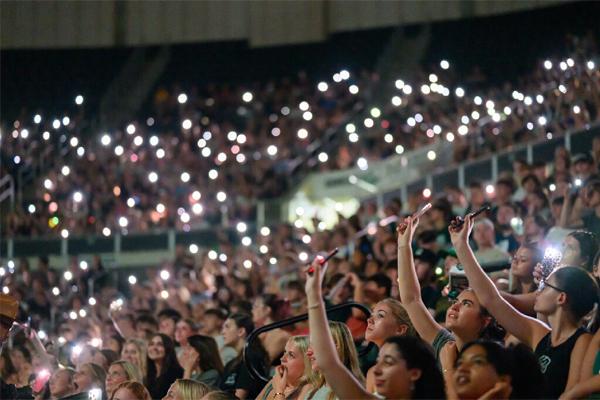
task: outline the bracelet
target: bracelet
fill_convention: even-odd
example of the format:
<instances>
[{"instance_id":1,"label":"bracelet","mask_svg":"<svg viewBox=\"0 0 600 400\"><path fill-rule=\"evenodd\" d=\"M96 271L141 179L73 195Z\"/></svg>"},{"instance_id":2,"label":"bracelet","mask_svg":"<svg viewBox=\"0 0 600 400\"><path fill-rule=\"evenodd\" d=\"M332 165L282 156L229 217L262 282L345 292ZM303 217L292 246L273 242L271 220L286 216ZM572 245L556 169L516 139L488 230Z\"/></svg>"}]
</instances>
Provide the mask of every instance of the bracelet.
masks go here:
<instances>
[{"instance_id":1,"label":"bracelet","mask_svg":"<svg viewBox=\"0 0 600 400\"><path fill-rule=\"evenodd\" d=\"M278 397L276 396L281 396L285 399L286 397L284 393L282 392L278 392L274 394L274 398Z\"/></svg>"},{"instance_id":2,"label":"bracelet","mask_svg":"<svg viewBox=\"0 0 600 400\"><path fill-rule=\"evenodd\" d=\"M307 306L308 311L309 310L312 309L315 309L319 307L321 305L319 304L315 304L311 306Z\"/></svg>"}]
</instances>

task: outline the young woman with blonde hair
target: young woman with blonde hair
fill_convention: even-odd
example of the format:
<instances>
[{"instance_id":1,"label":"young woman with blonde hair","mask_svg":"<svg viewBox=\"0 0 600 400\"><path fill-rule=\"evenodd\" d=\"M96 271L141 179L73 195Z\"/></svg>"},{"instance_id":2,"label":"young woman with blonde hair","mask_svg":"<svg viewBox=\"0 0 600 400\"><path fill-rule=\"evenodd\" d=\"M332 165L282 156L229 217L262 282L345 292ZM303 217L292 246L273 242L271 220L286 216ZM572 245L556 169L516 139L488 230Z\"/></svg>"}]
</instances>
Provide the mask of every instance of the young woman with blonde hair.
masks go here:
<instances>
[{"instance_id":1,"label":"young woman with blonde hair","mask_svg":"<svg viewBox=\"0 0 600 400\"><path fill-rule=\"evenodd\" d=\"M147 347L146 343L142 340L138 339L128 339L125 343L122 350L121 355L121 359L129 362L138 368L144 380L147 374Z\"/></svg>"},{"instance_id":2,"label":"young woman with blonde hair","mask_svg":"<svg viewBox=\"0 0 600 400\"><path fill-rule=\"evenodd\" d=\"M167 393L162 400L196 400L201 398L211 391L211 388L206 384L189 379L177 379L170 387Z\"/></svg>"}]
</instances>

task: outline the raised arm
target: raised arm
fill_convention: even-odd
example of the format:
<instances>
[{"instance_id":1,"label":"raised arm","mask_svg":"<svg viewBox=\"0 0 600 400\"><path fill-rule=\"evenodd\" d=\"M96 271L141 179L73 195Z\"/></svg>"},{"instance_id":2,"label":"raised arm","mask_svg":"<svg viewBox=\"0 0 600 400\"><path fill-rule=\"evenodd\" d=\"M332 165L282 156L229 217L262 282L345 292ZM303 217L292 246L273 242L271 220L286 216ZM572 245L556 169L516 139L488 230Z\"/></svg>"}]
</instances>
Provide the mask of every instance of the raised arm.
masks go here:
<instances>
[{"instance_id":1,"label":"raised arm","mask_svg":"<svg viewBox=\"0 0 600 400\"><path fill-rule=\"evenodd\" d=\"M550 330L546 325L536 319L526 316L518 311L503 298L491 279L486 274L477 261L468 242L468 238L474 224L469 214L462 225L457 228L452 225L449 228L451 239L456 251L459 260L463 267L469 281L469 285L474 291L482 306L486 308L490 313L505 329L531 348L535 348L537 344Z\"/></svg>"},{"instance_id":2,"label":"raised arm","mask_svg":"<svg viewBox=\"0 0 600 400\"><path fill-rule=\"evenodd\" d=\"M418 224L418 219L414 220L409 216L397 227L398 237L398 288L401 302L408 314L416 330L423 339L429 343L433 343L436 336L442 328L434 319L426 307L422 300L420 286L415 269L411 245L414 233Z\"/></svg>"},{"instance_id":3,"label":"raised arm","mask_svg":"<svg viewBox=\"0 0 600 400\"><path fill-rule=\"evenodd\" d=\"M317 363L327 382L339 399L378 399L374 395L370 394L343 364L339 359L334 342L332 338L327 319L324 302L322 296L322 283L324 272L320 263L321 259L317 257L311 266L315 271L311 274L307 274L305 289L308 302L310 341Z\"/></svg>"}]
</instances>

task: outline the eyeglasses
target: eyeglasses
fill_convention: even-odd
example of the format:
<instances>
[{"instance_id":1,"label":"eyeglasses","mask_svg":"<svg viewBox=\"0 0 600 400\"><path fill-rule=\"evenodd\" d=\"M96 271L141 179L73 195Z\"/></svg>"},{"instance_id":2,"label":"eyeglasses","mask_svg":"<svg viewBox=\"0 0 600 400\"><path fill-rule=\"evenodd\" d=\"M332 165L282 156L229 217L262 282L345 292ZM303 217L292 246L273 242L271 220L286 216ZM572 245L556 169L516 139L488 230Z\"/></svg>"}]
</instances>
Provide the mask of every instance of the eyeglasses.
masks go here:
<instances>
[{"instance_id":1,"label":"eyeglasses","mask_svg":"<svg viewBox=\"0 0 600 400\"><path fill-rule=\"evenodd\" d=\"M566 291L551 284L544 280L542 280L539 285L538 288L538 292L542 292L545 288L546 287L548 287L557 291L561 292L566 293Z\"/></svg>"}]
</instances>

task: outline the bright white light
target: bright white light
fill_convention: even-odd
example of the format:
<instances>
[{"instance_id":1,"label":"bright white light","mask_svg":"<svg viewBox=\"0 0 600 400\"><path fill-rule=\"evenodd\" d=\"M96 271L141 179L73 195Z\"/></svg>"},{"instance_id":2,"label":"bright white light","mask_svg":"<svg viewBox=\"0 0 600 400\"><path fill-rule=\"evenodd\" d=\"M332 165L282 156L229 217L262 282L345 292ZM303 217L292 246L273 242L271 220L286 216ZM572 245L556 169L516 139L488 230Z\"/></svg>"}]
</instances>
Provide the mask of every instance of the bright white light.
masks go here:
<instances>
[{"instance_id":1,"label":"bright white light","mask_svg":"<svg viewBox=\"0 0 600 400\"><path fill-rule=\"evenodd\" d=\"M590 61L592 60L588 61L587 61L586 65L588 69L592 70L593 69L595 68L595 64L594 61Z\"/></svg>"},{"instance_id":2,"label":"bright white light","mask_svg":"<svg viewBox=\"0 0 600 400\"><path fill-rule=\"evenodd\" d=\"M247 227L246 223L242 222L238 222L236 226L236 230L241 233L245 233L247 231Z\"/></svg>"},{"instance_id":3,"label":"bright white light","mask_svg":"<svg viewBox=\"0 0 600 400\"><path fill-rule=\"evenodd\" d=\"M83 260L81 260L79 265L80 269L85 271L86 270L88 269L88 265L87 261Z\"/></svg>"},{"instance_id":4,"label":"bright white light","mask_svg":"<svg viewBox=\"0 0 600 400\"><path fill-rule=\"evenodd\" d=\"M85 318L87 314L87 313L84 309L80 309L82 310L79 310L79 315L81 318Z\"/></svg>"},{"instance_id":5,"label":"bright white light","mask_svg":"<svg viewBox=\"0 0 600 400\"><path fill-rule=\"evenodd\" d=\"M547 124L547 120L546 117L542 116L541 115L538 119L538 124L542 126L545 126Z\"/></svg>"},{"instance_id":6,"label":"bright white light","mask_svg":"<svg viewBox=\"0 0 600 400\"><path fill-rule=\"evenodd\" d=\"M561 61L559 65L561 70L564 71L567 69L567 63L563 61Z\"/></svg>"},{"instance_id":7,"label":"bright white light","mask_svg":"<svg viewBox=\"0 0 600 400\"><path fill-rule=\"evenodd\" d=\"M154 135L150 137L149 141L150 145L154 147L158 145L159 141L159 138L155 135Z\"/></svg>"},{"instance_id":8,"label":"bright white light","mask_svg":"<svg viewBox=\"0 0 600 400\"><path fill-rule=\"evenodd\" d=\"M236 139L236 140L239 144L243 144L246 143L247 139L246 135L244 134L239 134Z\"/></svg>"},{"instance_id":9,"label":"bright white light","mask_svg":"<svg viewBox=\"0 0 600 400\"><path fill-rule=\"evenodd\" d=\"M8 295L10 293L10 289L6 286L5 285L2 289L2 293Z\"/></svg>"},{"instance_id":10,"label":"bright white light","mask_svg":"<svg viewBox=\"0 0 600 400\"><path fill-rule=\"evenodd\" d=\"M410 95L412 92L412 87L409 85L404 85L403 89L402 87L402 92L407 95Z\"/></svg>"},{"instance_id":11,"label":"bright white light","mask_svg":"<svg viewBox=\"0 0 600 400\"><path fill-rule=\"evenodd\" d=\"M300 216L304 215L305 211L303 207L297 207L295 211L298 216Z\"/></svg>"},{"instance_id":12,"label":"bright white light","mask_svg":"<svg viewBox=\"0 0 600 400\"><path fill-rule=\"evenodd\" d=\"M227 198L227 194L222 191L219 191L216 195L216 199L220 202L224 202Z\"/></svg>"},{"instance_id":13,"label":"bright white light","mask_svg":"<svg viewBox=\"0 0 600 400\"><path fill-rule=\"evenodd\" d=\"M124 228L128 226L128 220L127 218L122 216L118 219L118 223L120 227Z\"/></svg>"},{"instance_id":14,"label":"bright white light","mask_svg":"<svg viewBox=\"0 0 600 400\"><path fill-rule=\"evenodd\" d=\"M373 119L369 118L365 118L363 122L365 127L370 128L372 128L374 126L374 122Z\"/></svg>"},{"instance_id":15,"label":"bright white light","mask_svg":"<svg viewBox=\"0 0 600 400\"><path fill-rule=\"evenodd\" d=\"M566 61L566 62L569 67L573 67L574 65L574 60L572 58L568 58Z\"/></svg>"},{"instance_id":16,"label":"bright white light","mask_svg":"<svg viewBox=\"0 0 600 400\"><path fill-rule=\"evenodd\" d=\"M228 258L226 254L222 253L223 254L219 254L219 260L222 262L226 262Z\"/></svg>"},{"instance_id":17,"label":"bright white light","mask_svg":"<svg viewBox=\"0 0 600 400\"><path fill-rule=\"evenodd\" d=\"M54 186L53 182L49 179L48 178L44 180L44 187L48 190L52 190L52 189Z\"/></svg>"},{"instance_id":18,"label":"bright white light","mask_svg":"<svg viewBox=\"0 0 600 400\"><path fill-rule=\"evenodd\" d=\"M72 137L69 142L72 147L76 147L79 143L79 141L77 137Z\"/></svg>"},{"instance_id":19,"label":"bright white light","mask_svg":"<svg viewBox=\"0 0 600 400\"><path fill-rule=\"evenodd\" d=\"M278 150L277 146L273 145L269 145L267 149L267 151L268 155L273 156L275 156L277 154Z\"/></svg>"},{"instance_id":20,"label":"bright white light","mask_svg":"<svg viewBox=\"0 0 600 400\"><path fill-rule=\"evenodd\" d=\"M528 122L526 125L527 129L529 130L533 130L534 128L534 124L532 122Z\"/></svg>"},{"instance_id":21,"label":"bright white light","mask_svg":"<svg viewBox=\"0 0 600 400\"><path fill-rule=\"evenodd\" d=\"M197 203L195 203L192 207L192 212L196 215L200 215L203 211L203 207L201 204Z\"/></svg>"},{"instance_id":22,"label":"bright white light","mask_svg":"<svg viewBox=\"0 0 600 400\"><path fill-rule=\"evenodd\" d=\"M109 134L105 133L101 138L101 144L104 146L108 146L111 142L112 140Z\"/></svg>"},{"instance_id":23,"label":"bright white light","mask_svg":"<svg viewBox=\"0 0 600 400\"><path fill-rule=\"evenodd\" d=\"M247 236L246 236L242 238L241 242L243 246L250 246L252 242L251 238Z\"/></svg>"},{"instance_id":24,"label":"bright white light","mask_svg":"<svg viewBox=\"0 0 600 400\"><path fill-rule=\"evenodd\" d=\"M167 281L170 277L170 272L167 270L164 269L160 271L160 278L165 281Z\"/></svg>"},{"instance_id":25,"label":"bright white light","mask_svg":"<svg viewBox=\"0 0 600 400\"><path fill-rule=\"evenodd\" d=\"M431 197L432 192L431 191L429 188L424 188L422 192L422 196L425 198L427 198Z\"/></svg>"},{"instance_id":26,"label":"bright white light","mask_svg":"<svg viewBox=\"0 0 600 400\"><path fill-rule=\"evenodd\" d=\"M218 171L214 169L210 169L208 173L208 177L212 180L214 180L218 178Z\"/></svg>"},{"instance_id":27,"label":"bright white light","mask_svg":"<svg viewBox=\"0 0 600 400\"><path fill-rule=\"evenodd\" d=\"M485 189L486 193L491 195L492 194L495 192L495 189L494 185L490 184L488 184Z\"/></svg>"},{"instance_id":28,"label":"bright white light","mask_svg":"<svg viewBox=\"0 0 600 400\"><path fill-rule=\"evenodd\" d=\"M46 131L44 131L42 135L43 139L46 141L50 139L50 132Z\"/></svg>"},{"instance_id":29,"label":"bright white light","mask_svg":"<svg viewBox=\"0 0 600 400\"><path fill-rule=\"evenodd\" d=\"M53 295L56 296L60 295L60 289L57 287L53 287L52 292Z\"/></svg>"},{"instance_id":30,"label":"bright white light","mask_svg":"<svg viewBox=\"0 0 600 400\"><path fill-rule=\"evenodd\" d=\"M41 115L37 114L36 114L33 119L34 123L37 124L41 123L42 118Z\"/></svg>"},{"instance_id":31,"label":"bright white light","mask_svg":"<svg viewBox=\"0 0 600 400\"><path fill-rule=\"evenodd\" d=\"M213 250L210 250L208 253L208 258L212 260L216 260L218 256L217 252Z\"/></svg>"},{"instance_id":32,"label":"bright white light","mask_svg":"<svg viewBox=\"0 0 600 400\"><path fill-rule=\"evenodd\" d=\"M509 106L505 106L503 110L504 114L506 115L510 115L512 112L511 108Z\"/></svg>"},{"instance_id":33,"label":"bright white light","mask_svg":"<svg viewBox=\"0 0 600 400\"><path fill-rule=\"evenodd\" d=\"M184 93L180 93L182 94L179 94L177 99L179 104L185 104L187 102L188 98L186 94Z\"/></svg>"},{"instance_id":34,"label":"bright white light","mask_svg":"<svg viewBox=\"0 0 600 400\"><path fill-rule=\"evenodd\" d=\"M300 261L305 262L308 260L308 254L306 252L303 252L299 253L298 257Z\"/></svg>"},{"instance_id":35,"label":"bright white light","mask_svg":"<svg viewBox=\"0 0 600 400\"><path fill-rule=\"evenodd\" d=\"M84 97L81 95L77 95L75 98L75 102L78 106L79 105L83 104L84 100Z\"/></svg>"},{"instance_id":36,"label":"bright white light","mask_svg":"<svg viewBox=\"0 0 600 400\"><path fill-rule=\"evenodd\" d=\"M367 160L363 157L360 157L357 161L357 165L359 169L363 170L363 171L368 169L368 164Z\"/></svg>"},{"instance_id":37,"label":"bright white light","mask_svg":"<svg viewBox=\"0 0 600 400\"><path fill-rule=\"evenodd\" d=\"M533 99L529 96L526 96L524 99L524 104L528 106L529 106L533 103Z\"/></svg>"},{"instance_id":38,"label":"bright white light","mask_svg":"<svg viewBox=\"0 0 600 400\"><path fill-rule=\"evenodd\" d=\"M350 78L350 73L346 70L341 70L340 73L339 73L342 80L346 80Z\"/></svg>"},{"instance_id":39,"label":"bright white light","mask_svg":"<svg viewBox=\"0 0 600 400\"><path fill-rule=\"evenodd\" d=\"M465 95L465 91L461 87L457 87L455 90L455 95L460 98L461 98Z\"/></svg>"},{"instance_id":40,"label":"bright white light","mask_svg":"<svg viewBox=\"0 0 600 400\"><path fill-rule=\"evenodd\" d=\"M191 218L189 214L186 212L185 212L180 215L180 219L183 223L187 223L189 222Z\"/></svg>"},{"instance_id":41,"label":"bright white light","mask_svg":"<svg viewBox=\"0 0 600 400\"><path fill-rule=\"evenodd\" d=\"M197 190L195 190L192 194L192 196L193 200L198 201L201 199L201 193Z\"/></svg>"},{"instance_id":42,"label":"bright white light","mask_svg":"<svg viewBox=\"0 0 600 400\"><path fill-rule=\"evenodd\" d=\"M126 203L128 207L132 208L135 207L136 202L134 198L130 197L131 198L128 198Z\"/></svg>"},{"instance_id":43,"label":"bright white light","mask_svg":"<svg viewBox=\"0 0 600 400\"><path fill-rule=\"evenodd\" d=\"M307 244L311 243L311 236L307 234L303 235L302 239L303 243Z\"/></svg>"},{"instance_id":44,"label":"bright white light","mask_svg":"<svg viewBox=\"0 0 600 400\"><path fill-rule=\"evenodd\" d=\"M85 149L81 146L77 148L76 153L79 157L82 157L85 153Z\"/></svg>"},{"instance_id":45,"label":"bright white light","mask_svg":"<svg viewBox=\"0 0 600 400\"><path fill-rule=\"evenodd\" d=\"M308 131L304 128L300 128L297 133L297 137L300 139L306 139L308 136Z\"/></svg>"},{"instance_id":46,"label":"bright white light","mask_svg":"<svg viewBox=\"0 0 600 400\"><path fill-rule=\"evenodd\" d=\"M401 105L402 103L402 99L398 96L393 96L391 100L392 104L397 107Z\"/></svg>"},{"instance_id":47,"label":"bright white light","mask_svg":"<svg viewBox=\"0 0 600 400\"><path fill-rule=\"evenodd\" d=\"M446 140L449 142L453 142L455 138L454 134L452 132L448 132L446 135Z\"/></svg>"},{"instance_id":48,"label":"bright white light","mask_svg":"<svg viewBox=\"0 0 600 400\"><path fill-rule=\"evenodd\" d=\"M348 138L350 142L354 143L358 142L359 138L358 134L354 133L352 133L348 135Z\"/></svg>"},{"instance_id":49,"label":"bright white light","mask_svg":"<svg viewBox=\"0 0 600 400\"><path fill-rule=\"evenodd\" d=\"M567 88L563 85L562 84L558 86L559 91L564 94L568 93L567 92Z\"/></svg>"},{"instance_id":50,"label":"bright white light","mask_svg":"<svg viewBox=\"0 0 600 400\"><path fill-rule=\"evenodd\" d=\"M120 156L124 153L124 149L121 145L117 145L114 150L115 155Z\"/></svg>"},{"instance_id":51,"label":"bright white light","mask_svg":"<svg viewBox=\"0 0 600 400\"><path fill-rule=\"evenodd\" d=\"M88 304L92 306L96 305L97 303L96 299L94 297L90 297L88 300Z\"/></svg>"},{"instance_id":52,"label":"bright white light","mask_svg":"<svg viewBox=\"0 0 600 400\"><path fill-rule=\"evenodd\" d=\"M480 115L478 111L473 111L471 114L471 118L475 120L478 120L480 117Z\"/></svg>"},{"instance_id":53,"label":"bright white light","mask_svg":"<svg viewBox=\"0 0 600 400\"><path fill-rule=\"evenodd\" d=\"M481 105L483 101L481 97L480 96L476 96L474 99L474 103L477 105Z\"/></svg>"},{"instance_id":54,"label":"bright white light","mask_svg":"<svg viewBox=\"0 0 600 400\"><path fill-rule=\"evenodd\" d=\"M415 121L414 117L410 117L407 119L407 123L410 127L414 127L416 124L416 119Z\"/></svg>"},{"instance_id":55,"label":"bright white light","mask_svg":"<svg viewBox=\"0 0 600 400\"><path fill-rule=\"evenodd\" d=\"M351 94L356 94L360 91L359 90L358 86L353 84L354 85L349 86L349 88L348 89Z\"/></svg>"},{"instance_id":56,"label":"bright white light","mask_svg":"<svg viewBox=\"0 0 600 400\"><path fill-rule=\"evenodd\" d=\"M126 129L126 130L129 135L133 135L136 131L136 129L135 125L131 124L129 124Z\"/></svg>"},{"instance_id":57,"label":"bright white light","mask_svg":"<svg viewBox=\"0 0 600 400\"><path fill-rule=\"evenodd\" d=\"M167 290L162 290L160 293L161 298L166 300L167 299L169 298L169 294Z\"/></svg>"},{"instance_id":58,"label":"bright white light","mask_svg":"<svg viewBox=\"0 0 600 400\"><path fill-rule=\"evenodd\" d=\"M328 161L328 154L324 152L320 152L318 156L318 160L322 163L324 163Z\"/></svg>"},{"instance_id":59,"label":"bright white light","mask_svg":"<svg viewBox=\"0 0 600 400\"><path fill-rule=\"evenodd\" d=\"M152 183L153 183L157 182L158 178L158 174L155 172L153 171L148 174L148 180Z\"/></svg>"},{"instance_id":60,"label":"bright white light","mask_svg":"<svg viewBox=\"0 0 600 400\"><path fill-rule=\"evenodd\" d=\"M273 265L277 264L277 259L275 257L271 257L269 260L269 262L272 266Z\"/></svg>"},{"instance_id":61,"label":"bright white light","mask_svg":"<svg viewBox=\"0 0 600 400\"><path fill-rule=\"evenodd\" d=\"M210 156L212 152L212 150L208 147L204 147L201 152L202 156L206 158Z\"/></svg>"},{"instance_id":62,"label":"bright white light","mask_svg":"<svg viewBox=\"0 0 600 400\"><path fill-rule=\"evenodd\" d=\"M308 121L312 120L313 116L312 112L308 111L307 111L303 113L303 119L307 121Z\"/></svg>"},{"instance_id":63,"label":"bright white light","mask_svg":"<svg viewBox=\"0 0 600 400\"><path fill-rule=\"evenodd\" d=\"M396 153L399 154L403 154L404 151L404 147L401 145L397 145L395 148Z\"/></svg>"},{"instance_id":64,"label":"bright white light","mask_svg":"<svg viewBox=\"0 0 600 400\"><path fill-rule=\"evenodd\" d=\"M549 60L545 60L544 63L544 67L546 70L550 70L551 69L553 65L551 61Z\"/></svg>"},{"instance_id":65,"label":"bright white light","mask_svg":"<svg viewBox=\"0 0 600 400\"><path fill-rule=\"evenodd\" d=\"M463 136L468 134L468 127L465 125L461 125L460 127L459 125L458 131L459 135Z\"/></svg>"},{"instance_id":66,"label":"bright white light","mask_svg":"<svg viewBox=\"0 0 600 400\"><path fill-rule=\"evenodd\" d=\"M501 115L498 113L494 113L492 116L492 120L495 122L500 122L501 118Z\"/></svg>"},{"instance_id":67,"label":"bright white light","mask_svg":"<svg viewBox=\"0 0 600 400\"><path fill-rule=\"evenodd\" d=\"M189 247L189 252L192 254L197 254L199 250L199 247L195 244L190 244Z\"/></svg>"},{"instance_id":68,"label":"bright white light","mask_svg":"<svg viewBox=\"0 0 600 400\"><path fill-rule=\"evenodd\" d=\"M317 87L320 92L324 92L328 90L328 84L325 82L319 82L318 86Z\"/></svg>"},{"instance_id":69,"label":"bright white light","mask_svg":"<svg viewBox=\"0 0 600 400\"><path fill-rule=\"evenodd\" d=\"M72 275L71 271L65 271L63 275L63 276L66 281L71 281L73 278L73 273Z\"/></svg>"},{"instance_id":70,"label":"bright white light","mask_svg":"<svg viewBox=\"0 0 600 400\"><path fill-rule=\"evenodd\" d=\"M58 130L60 128L61 124L60 120L56 119L54 119L52 125L55 130Z\"/></svg>"},{"instance_id":71,"label":"bright white light","mask_svg":"<svg viewBox=\"0 0 600 400\"><path fill-rule=\"evenodd\" d=\"M242 100L247 103L251 102L253 99L253 94L251 92L247 91L242 96Z\"/></svg>"},{"instance_id":72,"label":"bright white light","mask_svg":"<svg viewBox=\"0 0 600 400\"><path fill-rule=\"evenodd\" d=\"M160 203L158 203L156 207L156 211L161 214L165 212L166 208L164 204Z\"/></svg>"},{"instance_id":73,"label":"bright white light","mask_svg":"<svg viewBox=\"0 0 600 400\"><path fill-rule=\"evenodd\" d=\"M83 196L81 192L77 191L78 192L74 192L73 197L74 202L78 203L82 201L83 200Z\"/></svg>"},{"instance_id":74,"label":"bright white light","mask_svg":"<svg viewBox=\"0 0 600 400\"><path fill-rule=\"evenodd\" d=\"M143 137L138 135L138 136L135 137L133 141L134 145L139 147L140 146L142 145L144 140Z\"/></svg>"},{"instance_id":75,"label":"bright white light","mask_svg":"<svg viewBox=\"0 0 600 400\"><path fill-rule=\"evenodd\" d=\"M347 133L354 133L356 130L356 126L352 123L348 123L345 128Z\"/></svg>"},{"instance_id":76,"label":"bright white light","mask_svg":"<svg viewBox=\"0 0 600 400\"><path fill-rule=\"evenodd\" d=\"M244 260L243 263L244 268L249 269L253 268L252 267L252 261L250 260Z\"/></svg>"},{"instance_id":77,"label":"bright white light","mask_svg":"<svg viewBox=\"0 0 600 400\"><path fill-rule=\"evenodd\" d=\"M62 229L61 232L61 236L66 239L67 238L69 237L69 231L66 229Z\"/></svg>"},{"instance_id":78,"label":"bright white light","mask_svg":"<svg viewBox=\"0 0 600 400\"><path fill-rule=\"evenodd\" d=\"M186 119L182 121L182 128L186 130L189 130L192 126L192 121L190 119Z\"/></svg>"},{"instance_id":79,"label":"bright white light","mask_svg":"<svg viewBox=\"0 0 600 400\"><path fill-rule=\"evenodd\" d=\"M381 115L381 110L379 108L375 107L373 107L370 111L371 116L374 118L379 118Z\"/></svg>"},{"instance_id":80,"label":"bright white light","mask_svg":"<svg viewBox=\"0 0 600 400\"><path fill-rule=\"evenodd\" d=\"M393 135L389 133L388 133L384 135L384 141L387 143L392 143L393 141Z\"/></svg>"},{"instance_id":81,"label":"bright white light","mask_svg":"<svg viewBox=\"0 0 600 400\"><path fill-rule=\"evenodd\" d=\"M102 231L102 233L105 237L109 237L111 235L111 231L110 228L106 227L104 227Z\"/></svg>"},{"instance_id":82,"label":"bright white light","mask_svg":"<svg viewBox=\"0 0 600 400\"><path fill-rule=\"evenodd\" d=\"M553 192L556 190L556 185L552 183L552 184L549 185L549 189L552 193Z\"/></svg>"},{"instance_id":83,"label":"bright white light","mask_svg":"<svg viewBox=\"0 0 600 400\"><path fill-rule=\"evenodd\" d=\"M573 113L575 114L579 114L581 110L579 106L578 105L574 105L573 108Z\"/></svg>"},{"instance_id":84,"label":"bright white light","mask_svg":"<svg viewBox=\"0 0 600 400\"><path fill-rule=\"evenodd\" d=\"M580 187L582 184L582 179L578 178L577 177L574 181L574 185L578 187Z\"/></svg>"},{"instance_id":85,"label":"bright white light","mask_svg":"<svg viewBox=\"0 0 600 400\"><path fill-rule=\"evenodd\" d=\"M63 116L62 123L64 126L68 126L70 123L70 118L67 116L65 116L64 118Z\"/></svg>"},{"instance_id":86,"label":"bright white light","mask_svg":"<svg viewBox=\"0 0 600 400\"><path fill-rule=\"evenodd\" d=\"M299 108L301 111L305 111L309 110L309 106L308 102L304 101L303 101L299 104Z\"/></svg>"},{"instance_id":87,"label":"bright white light","mask_svg":"<svg viewBox=\"0 0 600 400\"><path fill-rule=\"evenodd\" d=\"M436 159L437 156L435 151L431 150L427 152L427 158L432 161Z\"/></svg>"},{"instance_id":88,"label":"bright white light","mask_svg":"<svg viewBox=\"0 0 600 400\"><path fill-rule=\"evenodd\" d=\"M276 127L274 127L271 131L272 136L277 137L281 134L281 132L280 128Z\"/></svg>"},{"instance_id":89,"label":"bright white light","mask_svg":"<svg viewBox=\"0 0 600 400\"><path fill-rule=\"evenodd\" d=\"M149 126L149 127L154 125L155 122L154 119L155 118L149 117L146 122L147 126Z\"/></svg>"},{"instance_id":90,"label":"bright white light","mask_svg":"<svg viewBox=\"0 0 600 400\"><path fill-rule=\"evenodd\" d=\"M78 345L77 345L73 347L72 351L75 356L78 356L81 352L81 347ZM71 311L69 314L69 316L71 320L76 320L78 317L77 313L75 311Z\"/></svg>"},{"instance_id":91,"label":"bright white light","mask_svg":"<svg viewBox=\"0 0 600 400\"><path fill-rule=\"evenodd\" d=\"M266 236L270 235L270 228L265 226L261 228L260 232L262 236Z\"/></svg>"},{"instance_id":92,"label":"bright white light","mask_svg":"<svg viewBox=\"0 0 600 400\"><path fill-rule=\"evenodd\" d=\"M441 60L440 63L440 67L445 70L449 69L450 65L448 61L446 60Z\"/></svg>"},{"instance_id":93,"label":"bright white light","mask_svg":"<svg viewBox=\"0 0 600 400\"><path fill-rule=\"evenodd\" d=\"M260 253L263 254L267 254L269 250L267 246L265 245L261 245L259 249Z\"/></svg>"},{"instance_id":94,"label":"bright white light","mask_svg":"<svg viewBox=\"0 0 600 400\"><path fill-rule=\"evenodd\" d=\"M536 97L536 101L538 104L542 104L544 101L544 97L540 94L539 93Z\"/></svg>"},{"instance_id":95,"label":"bright white light","mask_svg":"<svg viewBox=\"0 0 600 400\"><path fill-rule=\"evenodd\" d=\"M403 80L399 79L395 81L395 87L400 90L403 88L405 84Z\"/></svg>"}]
</instances>

